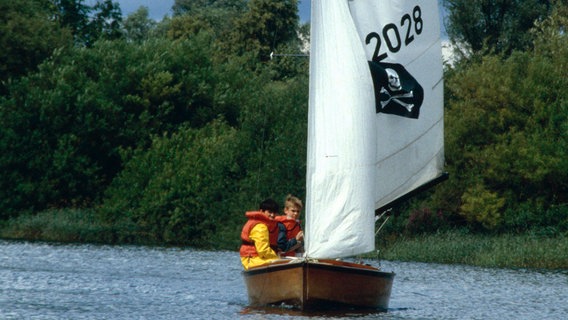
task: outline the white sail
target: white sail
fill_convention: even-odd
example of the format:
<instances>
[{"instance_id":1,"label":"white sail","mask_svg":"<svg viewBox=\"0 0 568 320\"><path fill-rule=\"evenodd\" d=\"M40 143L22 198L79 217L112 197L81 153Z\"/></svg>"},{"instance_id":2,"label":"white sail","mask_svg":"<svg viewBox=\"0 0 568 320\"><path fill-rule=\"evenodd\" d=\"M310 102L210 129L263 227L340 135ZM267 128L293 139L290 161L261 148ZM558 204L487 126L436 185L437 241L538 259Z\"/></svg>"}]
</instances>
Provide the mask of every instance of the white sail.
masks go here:
<instances>
[{"instance_id":1,"label":"white sail","mask_svg":"<svg viewBox=\"0 0 568 320\"><path fill-rule=\"evenodd\" d=\"M437 0L419 1L389 1L355 0L349 2L352 17L356 24L360 39L365 45L367 59L371 60L377 56L383 58L382 62L401 64L414 77L424 90L424 97L418 119L414 119L381 113L377 113L377 144L375 208L379 208L405 194L441 175L444 161L443 144L443 75L439 15ZM381 42L378 47L379 37Z\"/></svg>"},{"instance_id":2,"label":"white sail","mask_svg":"<svg viewBox=\"0 0 568 320\"><path fill-rule=\"evenodd\" d=\"M440 175L443 163L443 124L441 51L439 35L440 29L436 1L316 0L312 0L310 66L310 98L309 102L306 213L306 256L314 258L335 258L356 255L374 250L374 210L379 208ZM399 83L377 87L378 79L398 79Z\"/></svg>"},{"instance_id":3,"label":"white sail","mask_svg":"<svg viewBox=\"0 0 568 320\"><path fill-rule=\"evenodd\" d=\"M363 45L360 41L346 0L330 0L316 1L312 0L310 68L310 109L308 119L308 142L306 216L306 255L315 258L349 256L374 250L374 198L375 144L374 97L372 80Z\"/></svg>"}]
</instances>

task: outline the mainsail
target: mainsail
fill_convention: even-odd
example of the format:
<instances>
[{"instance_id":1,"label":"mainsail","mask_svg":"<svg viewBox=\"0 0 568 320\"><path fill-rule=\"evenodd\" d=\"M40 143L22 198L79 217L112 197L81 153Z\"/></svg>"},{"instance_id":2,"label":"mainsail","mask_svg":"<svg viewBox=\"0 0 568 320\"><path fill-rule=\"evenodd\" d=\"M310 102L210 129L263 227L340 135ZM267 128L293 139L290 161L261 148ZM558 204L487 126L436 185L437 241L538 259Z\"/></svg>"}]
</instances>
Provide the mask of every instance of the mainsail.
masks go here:
<instances>
[{"instance_id":1,"label":"mainsail","mask_svg":"<svg viewBox=\"0 0 568 320\"><path fill-rule=\"evenodd\" d=\"M311 18L310 93L308 123L307 193L306 198L306 256L314 258L335 258L356 255L374 250L374 211L442 175L443 161L443 96L441 48L437 1L312 0Z\"/></svg>"}]
</instances>

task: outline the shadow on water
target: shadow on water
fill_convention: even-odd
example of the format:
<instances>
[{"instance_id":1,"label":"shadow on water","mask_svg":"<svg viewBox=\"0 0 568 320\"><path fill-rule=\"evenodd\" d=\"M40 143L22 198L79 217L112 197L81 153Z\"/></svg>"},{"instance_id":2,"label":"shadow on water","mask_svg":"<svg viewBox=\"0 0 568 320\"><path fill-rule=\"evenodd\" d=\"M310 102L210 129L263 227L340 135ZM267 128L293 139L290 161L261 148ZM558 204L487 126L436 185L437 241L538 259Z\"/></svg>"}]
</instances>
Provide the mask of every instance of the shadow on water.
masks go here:
<instances>
[{"instance_id":1,"label":"shadow on water","mask_svg":"<svg viewBox=\"0 0 568 320\"><path fill-rule=\"evenodd\" d=\"M260 307L254 307L248 306L242 309L240 313L242 315L272 315L292 317L313 317L336 318L355 318L366 317L376 315L385 315L391 310L370 309L366 309L350 307L340 306L312 309L310 310L302 310L292 306L283 304L281 305L275 305Z\"/></svg>"}]
</instances>

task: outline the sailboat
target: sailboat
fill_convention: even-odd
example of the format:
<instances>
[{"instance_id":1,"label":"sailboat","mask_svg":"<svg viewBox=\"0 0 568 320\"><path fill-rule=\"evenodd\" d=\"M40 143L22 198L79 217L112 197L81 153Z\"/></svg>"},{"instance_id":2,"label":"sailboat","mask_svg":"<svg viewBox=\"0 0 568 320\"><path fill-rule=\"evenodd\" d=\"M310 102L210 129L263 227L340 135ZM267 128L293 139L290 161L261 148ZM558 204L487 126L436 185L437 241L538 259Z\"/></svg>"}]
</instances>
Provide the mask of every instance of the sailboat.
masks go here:
<instances>
[{"instance_id":1,"label":"sailboat","mask_svg":"<svg viewBox=\"0 0 568 320\"><path fill-rule=\"evenodd\" d=\"M444 179L443 164L443 77L439 21L437 0L420 1L332 0L311 0L310 89L308 120L308 149L306 181L306 211L305 252L302 258L281 259L243 272L250 306L260 306L284 303L303 309L337 306L346 306L387 310L395 274L367 264L348 261L344 259L375 251L375 217L411 195Z\"/></svg>"}]
</instances>

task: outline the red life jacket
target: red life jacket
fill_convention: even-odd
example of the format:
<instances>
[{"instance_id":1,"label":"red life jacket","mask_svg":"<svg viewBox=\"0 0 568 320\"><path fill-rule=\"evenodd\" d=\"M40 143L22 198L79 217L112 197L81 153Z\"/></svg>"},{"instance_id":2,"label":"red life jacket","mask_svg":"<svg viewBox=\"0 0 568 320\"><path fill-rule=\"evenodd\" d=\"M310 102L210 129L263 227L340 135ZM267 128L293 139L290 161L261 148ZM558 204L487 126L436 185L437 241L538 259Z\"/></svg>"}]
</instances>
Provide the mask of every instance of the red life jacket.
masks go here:
<instances>
[{"instance_id":1,"label":"red life jacket","mask_svg":"<svg viewBox=\"0 0 568 320\"><path fill-rule=\"evenodd\" d=\"M287 218L287 216L283 215L279 216L275 216L275 221L282 223L286 228L286 233L287 239L291 239L295 238L297 234L301 231L301 226L299 221L297 220Z\"/></svg>"},{"instance_id":2,"label":"red life jacket","mask_svg":"<svg viewBox=\"0 0 568 320\"><path fill-rule=\"evenodd\" d=\"M273 220L271 220L259 211L252 211L250 212L246 212L245 216L249 219L248 220L243 227L241 234L241 238L242 242L240 249L240 257L251 257L258 256L254 243L250 238L250 233L255 226L260 223L264 224L267 226L269 233L269 239L271 248L277 252L277 246L278 228L277 223Z\"/></svg>"},{"instance_id":3,"label":"red life jacket","mask_svg":"<svg viewBox=\"0 0 568 320\"><path fill-rule=\"evenodd\" d=\"M286 240L295 239L297 234L301 231L301 226L299 221L294 219L289 219L286 215L282 215L280 216L276 216L274 220L281 223L285 226L286 230ZM292 250L285 253L285 256L295 256L296 252L296 250Z\"/></svg>"}]
</instances>

